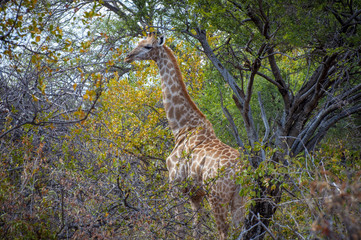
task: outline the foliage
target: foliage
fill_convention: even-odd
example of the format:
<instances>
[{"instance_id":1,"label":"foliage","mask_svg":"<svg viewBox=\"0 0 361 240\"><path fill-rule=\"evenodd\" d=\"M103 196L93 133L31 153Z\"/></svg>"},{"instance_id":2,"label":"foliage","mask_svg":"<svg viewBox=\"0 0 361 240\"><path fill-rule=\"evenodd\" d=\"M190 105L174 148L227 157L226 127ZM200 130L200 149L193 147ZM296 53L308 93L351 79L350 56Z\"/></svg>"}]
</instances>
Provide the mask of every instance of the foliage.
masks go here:
<instances>
[{"instance_id":1,"label":"foliage","mask_svg":"<svg viewBox=\"0 0 361 240\"><path fill-rule=\"evenodd\" d=\"M143 63L130 66L123 63L124 56L140 37L150 30L165 32L170 46L176 55L190 95L212 123L221 140L234 147L241 147L243 157L252 164L239 172L235 180L242 185L241 194L250 197L245 206L249 215L265 202L272 203L272 214L267 218L258 212L265 222L266 239L356 239L360 238L360 153L359 149L360 79L360 3L355 1L202 1L145 0L141 1L68 1L4 0L0 4L0 239L89 239L94 238L175 239L178 225L185 225L190 240L194 214L186 204L186 222L176 222L174 206L187 201L187 196L175 194L168 182L165 161L174 144L165 116L156 64ZM206 201L206 214L202 237L206 239L217 239L214 221ZM247 238L245 228L251 221L249 216L243 224L231 232L233 238Z\"/></svg>"}]
</instances>

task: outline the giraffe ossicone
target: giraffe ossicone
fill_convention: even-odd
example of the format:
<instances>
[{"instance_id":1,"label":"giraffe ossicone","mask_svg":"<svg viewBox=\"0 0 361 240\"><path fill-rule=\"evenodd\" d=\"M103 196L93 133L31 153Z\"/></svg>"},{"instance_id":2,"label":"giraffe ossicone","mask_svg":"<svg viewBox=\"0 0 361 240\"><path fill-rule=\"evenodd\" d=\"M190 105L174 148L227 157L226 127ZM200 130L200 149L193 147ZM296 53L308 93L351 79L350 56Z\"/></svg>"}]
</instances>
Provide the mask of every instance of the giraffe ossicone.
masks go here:
<instances>
[{"instance_id":1,"label":"giraffe ossicone","mask_svg":"<svg viewBox=\"0 0 361 240\"><path fill-rule=\"evenodd\" d=\"M130 63L136 60L152 60L156 62L158 66L162 82L162 86L163 102L167 118L175 139L175 147L166 161L167 166L169 173L169 180L171 184L181 183L189 178L192 179L193 187L183 191L188 193L193 211L200 211L202 207L201 204L203 198L207 197L211 205L219 233L219 239L226 239L229 227L228 218L229 208L231 212L234 224L238 225L242 220L244 216L244 204L246 199L239 195L240 186L235 183L235 174L243 168L245 164L240 157L240 153L236 150L220 141L216 136L212 125L192 100L188 93L185 85L183 81L181 72L176 59L171 49L164 45L165 41L164 36L157 38L155 33L150 33L146 39L141 40L135 48L125 57L125 62ZM199 225L196 218L194 225Z\"/></svg>"}]
</instances>

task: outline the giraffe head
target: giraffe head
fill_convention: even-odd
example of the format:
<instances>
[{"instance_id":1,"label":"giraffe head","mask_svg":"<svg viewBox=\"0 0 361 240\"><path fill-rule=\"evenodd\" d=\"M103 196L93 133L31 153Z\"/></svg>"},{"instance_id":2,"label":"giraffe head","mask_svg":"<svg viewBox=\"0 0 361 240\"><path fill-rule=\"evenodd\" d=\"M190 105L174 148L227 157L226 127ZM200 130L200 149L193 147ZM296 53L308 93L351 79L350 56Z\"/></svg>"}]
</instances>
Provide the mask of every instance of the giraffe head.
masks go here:
<instances>
[{"instance_id":1,"label":"giraffe head","mask_svg":"<svg viewBox=\"0 0 361 240\"><path fill-rule=\"evenodd\" d=\"M128 63L130 63L136 60L149 60L153 59L154 61L154 55L157 51L159 47L160 47L164 44L165 40L165 36L160 36L158 40L155 34L156 33L149 33L147 38L140 41L136 47L127 55L124 61Z\"/></svg>"}]
</instances>

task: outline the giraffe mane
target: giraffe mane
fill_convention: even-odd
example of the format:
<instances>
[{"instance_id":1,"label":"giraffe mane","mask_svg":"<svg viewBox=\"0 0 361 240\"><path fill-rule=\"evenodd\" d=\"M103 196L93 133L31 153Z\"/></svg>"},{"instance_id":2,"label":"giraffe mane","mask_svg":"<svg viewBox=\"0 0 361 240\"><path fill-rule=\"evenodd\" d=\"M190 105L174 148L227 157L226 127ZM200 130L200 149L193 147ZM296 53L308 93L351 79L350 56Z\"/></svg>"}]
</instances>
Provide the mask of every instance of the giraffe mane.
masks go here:
<instances>
[{"instance_id":1,"label":"giraffe mane","mask_svg":"<svg viewBox=\"0 0 361 240\"><path fill-rule=\"evenodd\" d=\"M194 110L199 113L201 117L206 118L205 116L197 106L191 98L187 91L186 86L183 80L183 77L180 70L177 60L172 51L168 46L164 45L163 46L167 54L175 67L176 75L180 81L180 84L186 98L189 102Z\"/></svg>"}]
</instances>

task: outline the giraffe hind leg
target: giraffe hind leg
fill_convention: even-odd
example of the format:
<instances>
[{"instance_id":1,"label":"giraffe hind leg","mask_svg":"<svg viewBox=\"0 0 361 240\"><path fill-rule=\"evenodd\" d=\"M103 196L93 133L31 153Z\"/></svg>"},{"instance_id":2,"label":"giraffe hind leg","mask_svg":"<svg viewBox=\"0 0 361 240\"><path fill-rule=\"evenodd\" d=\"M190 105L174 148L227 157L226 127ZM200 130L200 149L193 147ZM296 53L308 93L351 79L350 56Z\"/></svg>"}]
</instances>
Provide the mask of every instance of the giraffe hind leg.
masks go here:
<instances>
[{"instance_id":1,"label":"giraffe hind leg","mask_svg":"<svg viewBox=\"0 0 361 240\"><path fill-rule=\"evenodd\" d=\"M195 187L191 190L190 195L190 201L194 216L193 217L193 230L194 228L193 235L194 239L199 239L202 234L201 232L201 228L204 221L204 210L202 205L202 201L206 193L205 192L203 188Z\"/></svg>"},{"instance_id":2,"label":"giraffe hind leg","mask_svg":"<svg viewBox=\"0 0 361 240\"><path fill-rule=\"evenodd\" d=\"M245 217L245 210L244 206L246 202L246 198L241 196L240 197L239 191L240 193L240 186L238 186L235 191L232 198L231 206L232 222L235 227L239 227L239 226L243 221Z\"/></svg>"},{"instance_id":3,"label":"giraffe hind leg","mask_svg":"<svg viewBox=\"0 0 361 240\"><path fill-rule=\"evenodd\" d=\"M224 240L227 239L229 224L227 220L228 210L228 205L226 204L221 204L218 198L216 197L212 197L210 200L210 201L215 219L216 221L217 228L219 233L219 238L220 240Z\"/></svg>"},{"instance_id":4,"label":"giraffe hind leg","mask_svg":"<svg viewBox=\"0 0 361 240\"><path fill-rule=\"evenodd\" d=\"M172 189L171 194L172 199L176 200L175 201L176 206L175 207L175 217L174 215L175 220L176 230L175 234L177 239L185 239L186 233L186 229L184 224L185 222L185 210L183 198L181 196L183 195L183 191L182 191L177 187L176 187Z\"/></svg>"}]
</instances>

